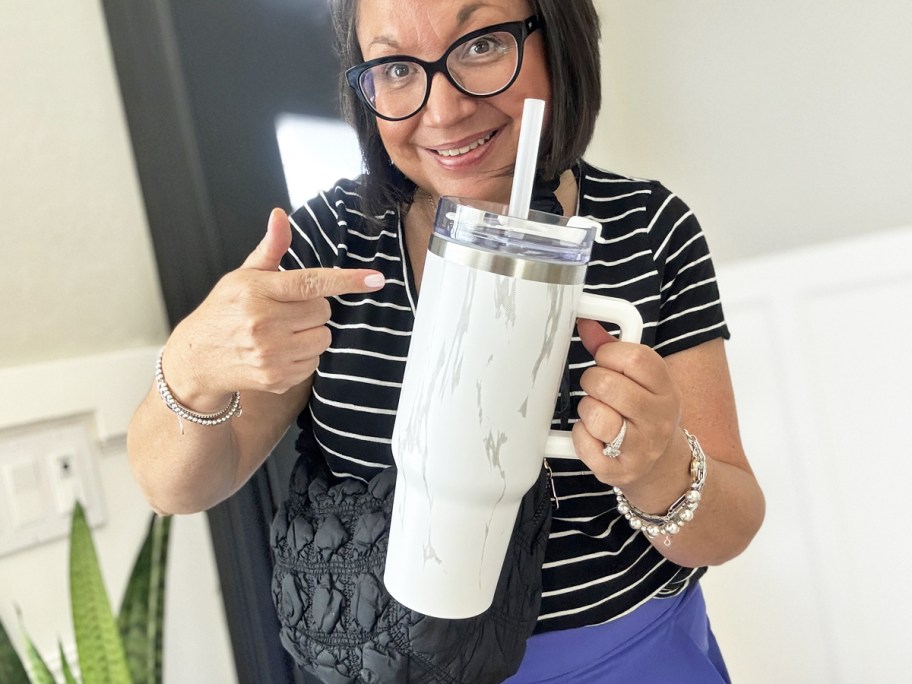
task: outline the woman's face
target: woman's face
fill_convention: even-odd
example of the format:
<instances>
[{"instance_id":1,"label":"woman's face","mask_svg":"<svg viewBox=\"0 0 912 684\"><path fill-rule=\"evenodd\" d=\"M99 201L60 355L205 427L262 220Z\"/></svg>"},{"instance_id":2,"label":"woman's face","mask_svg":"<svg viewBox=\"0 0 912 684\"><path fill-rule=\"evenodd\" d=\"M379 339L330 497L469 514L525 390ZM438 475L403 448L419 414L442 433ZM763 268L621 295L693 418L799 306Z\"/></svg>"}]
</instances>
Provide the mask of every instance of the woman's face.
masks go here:
<instances>
[{"instance_id":1,"label":"woman's face","mask_svg":"<svg viewBox=\"0 0 912 684\"><path fill-rule=\"evenodd\" d=\"M515 162L524 102L527 97L550 101L550 83L547 71L542 30L538 30L526 39L521 70L514 84L505 92L489 98L474 98L461 93L440 73L434 75L428 100L423 109L409 119L395 122L377 119L380 135L392 162L422 189L435 196L451 195L508 202L512 180L506 173ZM526 19L532 12L530 3L525 0L360 0L357 23L358 40L365 60L391 55L408 55L428 61L436 61L454 41L469 32L495 24Z\"/></svg>"}]
</instances>

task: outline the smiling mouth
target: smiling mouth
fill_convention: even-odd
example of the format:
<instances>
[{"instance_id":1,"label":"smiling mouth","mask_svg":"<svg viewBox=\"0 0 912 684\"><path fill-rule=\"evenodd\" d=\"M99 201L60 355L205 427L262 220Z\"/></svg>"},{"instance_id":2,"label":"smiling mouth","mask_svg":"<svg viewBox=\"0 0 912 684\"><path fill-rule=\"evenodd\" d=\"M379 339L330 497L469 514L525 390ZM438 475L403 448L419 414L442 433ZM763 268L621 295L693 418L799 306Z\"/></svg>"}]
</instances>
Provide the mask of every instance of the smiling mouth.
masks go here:
<instances>
[{"instance_id":1,"label":"smiling mouth","mask_svg":"<svg viewBox=\"0 0 912 684\"><path fill-rule=\"evenodd\" d=\"M496 133L496 130L479 139L474 141L468 145L463 147L443 150L434 150L439 155L445 157L457 157L465 154L485 144L493 138Z\"/></svg>"}]
</instances>

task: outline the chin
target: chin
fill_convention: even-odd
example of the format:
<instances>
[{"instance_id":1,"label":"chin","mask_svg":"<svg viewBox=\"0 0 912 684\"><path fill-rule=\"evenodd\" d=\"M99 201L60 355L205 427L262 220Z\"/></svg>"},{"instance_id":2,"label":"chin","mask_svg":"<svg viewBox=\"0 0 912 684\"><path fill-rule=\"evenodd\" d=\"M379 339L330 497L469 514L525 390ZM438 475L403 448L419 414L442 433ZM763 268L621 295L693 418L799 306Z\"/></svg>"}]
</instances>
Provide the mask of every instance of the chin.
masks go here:
<instances>
[{"instance_id":1,"label":"chin","mask_svg":"<svg viewBox=\"0 0 912 684\"><path fill-rule=\"evenodd\" d=\"M453 196L487 201L505 204L509 203L512 178L500 178L485 182L486 181L475 178L455 183L442 184L440 194L444 196Z\"/></svg>"}]
</instances>

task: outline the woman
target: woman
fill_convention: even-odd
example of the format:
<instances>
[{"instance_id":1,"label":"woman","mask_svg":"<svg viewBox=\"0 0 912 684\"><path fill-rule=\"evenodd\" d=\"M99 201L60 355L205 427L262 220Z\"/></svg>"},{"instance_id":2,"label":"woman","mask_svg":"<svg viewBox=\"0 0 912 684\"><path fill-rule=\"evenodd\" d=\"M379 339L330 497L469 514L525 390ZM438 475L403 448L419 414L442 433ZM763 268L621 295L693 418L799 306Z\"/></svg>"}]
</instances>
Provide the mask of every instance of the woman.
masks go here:
<instances>
[{"instance_id":1,"label":"woman","mask_svg":"<svg viewBox=\"0 0 912 684\"><path fill-rule=\"evenodd\" d=\"M642 344L619 343L593 321L580 321L569 355L571 403L555 422L569 424L581 466L554 462L555 511L544 565L541 615L516 681L728 681L708 625L697 581L708 565L729 561L748 545L763 518L763 498L741 446L723 340L727 335L708 251L697 221L683 202L658 183L623 177L594 168L580 159L590 139L599 106L598 20L590 0L336 0L334 13L347 81L347 111L360 137L368 174L357 181L342 181L288 218L277 209L270 217L265 238L239 269L225 276L198 309L177 326L162 353L157 382L134 416L128 443L133 470L154 508L167 514L200 511L228 497L248 479L296 417L315 453L339 476L367 480L392 464L389 442L436 200L444 194L508 202L524 100L533 97L548 102L538 173L564 213L591 216L603 225L587 276L587 288L636 303L646 323ZM666 514L689 489L700 489L699 507L671 521ZM642 521L665 525L648 535L630 526ZM705 479L691 467L705 455Z\"/></svg>"}]
</instances>

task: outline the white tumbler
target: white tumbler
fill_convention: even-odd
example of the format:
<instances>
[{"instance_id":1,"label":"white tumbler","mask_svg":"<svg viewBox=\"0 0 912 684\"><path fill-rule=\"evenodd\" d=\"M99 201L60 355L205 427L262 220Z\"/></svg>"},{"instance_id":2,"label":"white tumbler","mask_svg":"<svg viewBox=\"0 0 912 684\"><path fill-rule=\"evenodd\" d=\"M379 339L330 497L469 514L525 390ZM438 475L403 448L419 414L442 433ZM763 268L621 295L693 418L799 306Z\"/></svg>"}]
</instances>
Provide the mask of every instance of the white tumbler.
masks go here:
<instances>
[{"instance_id":1,"label":"white tumbler","mask_svg":"<svg viewBox=\"0 0 912 684\"><path fill-rule=\"evenodd\" d=\"M636 308L627 301L582 292L586 269L599 224L589 219L530 212L528 221L508 216L505 205L454 198L441 198L427 255L392 441L392 451L398 469L384 579L387 589L401 604L426 615L455 619L476 616L491 605L521 499L537 479L545 456L575 458L569 434L549 430L575 320L582 316L619 325L622 340L639 341L643 322Z\"/></svg>"}]
</instances>

